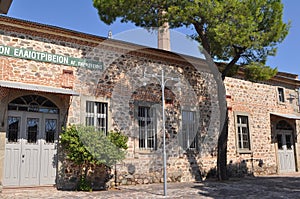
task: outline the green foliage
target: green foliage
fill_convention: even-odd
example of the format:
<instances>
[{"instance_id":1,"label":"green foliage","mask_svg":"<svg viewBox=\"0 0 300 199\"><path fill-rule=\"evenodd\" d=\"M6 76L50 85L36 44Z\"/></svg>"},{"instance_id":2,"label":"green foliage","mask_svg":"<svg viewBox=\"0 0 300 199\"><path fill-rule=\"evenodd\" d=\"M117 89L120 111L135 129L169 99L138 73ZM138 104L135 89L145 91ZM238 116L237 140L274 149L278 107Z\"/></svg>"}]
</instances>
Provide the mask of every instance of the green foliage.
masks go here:
<instances>
[{"instance_id":1,"label":"green foliage","mask_svg":"<svg viewBox=\"0 0 300 199\"><path fill-rule=\"evenodd\" d=\"M88 182L86 178L82 176L79 181L77 185L77 191L92 191L92 187L90 183L91 182Z\"/></svg>"},{"instance_id":2,"label":"green foliage","mask_svg":"<svg viewBox=\"0 0 300 199\"><path fill-rule=\"evenodd\" d=\"M94 159L84 145L80 139L78 130L77 130L76 126L73 125L64 130L61 135L61 140L60 140L64 147L64 148L67 152L67 157L73 162L79 165L84 163L86 160L90 161Z\"/></svg>"},{"instance_id":3,"label":"green foliage","mask_svg":"<svg viewBox=\"0 0 300 199\"><path fill-rule=\"evenodd\" d=\"M121 149L126 149L124 150L128 149L128 144L127 146L128 138L128 137L124 135L119 132L110 131L107 136L110 141L118 148Z\"/></svg>"},{"instance_id":4,"label":"green foliage","mask_svg":"<svg viewBox=\"0 0 300 199\"><path fill-rule=\"evenodd\" d=\"M231 69L227 72L227 76L232 76L236 75L240 67L239 65L234 65L234 66L230 68ZM222 73L225 69L227 64L225 63L219 63L215 62L217 66L219 71Z\"/></svg>"},{"instance_id":5,"label":"green foliage","mask_svg":"<svg viewBox=\"0 0 300 199\"><path fill-rule=\"evenodd\" d=\"M276 75L278 71L277 68L274 69L270 67L262 65L259 63L251 63L251 64L245 67L245 75L246 79L254 81L258 81L267 80L271 78Z\"/></svg>"},{"instance_id":6,"label":"green foliage","mask_svg":"<svg viewBox=\"0 0 300 199\"><path fill-rule=\"evenodd\" d=\"M97 131L92 127L78 126L74 126L74 125L67 128L61 135L61 142L64 146L67 152L67 157L72 161L77 164L83 164L87 162L91 164L104 164L109 167L113 165L116 162L121 160L125 158L126 152L122 149L127 149L127 143L128 138L120 133L112 132L108 138L103 132Z\"/></svg>"},{"instance_id":7,"label":"green foliage","mask_svg":"<svg viewBox=\"0 0 300 199\"><path fill-rule=\"evenodd\" d=\"M273 56L276 54L277 44L281 43L285 38L289 31L290 23L284 23L282 19L283 11L283 5L280 0L194 0L196 1L184 0L179 1L171 0L148 0L146 4L144 0L93 0L93 5L98 11L99 16L102 21L108 24L113 23L118 18L123 22L131 22L138 26L149 28L154 27L159 27L163 22L168 21L171 28L175 28L185 26L195 28L195 33L192 37L199 41L203 47L214 60L227 62L228 69L223 71L223 76L228 75L232 68L237 63L241 63L238 65L250 64L253 62L265 63L268 56ZM164 10L167 14L160 15Z\"/></svg>"},{"instance_id":8,"label":"green foliage","mask_svg":"<svg viewBox=\"0 0 300 199\"><path fill-rule=\"evenodd\" d=\"M72 125L67 128L62 132L61 137L61 142L66 152L68 159L78 165L80 169L79 178L80 176L77 186L77 190L86 191L91 191L92 189L90 182L87 179L88 170L94 165L98 165L103 164L109 168L114 164L119 161L124 159L126 154L127 145L128 137L123 135L118 132L110 132L109 136L105 136L104 132L98 131L93 127L78 126Z\"/></svg>"},{"instance_id":9,"label":"green foliage","mask_svg":"<svg viewBox=\"0 0 300 199\"><path fill-rule=\"evenodd\" d=\"M225 68L222 72L222 79L237 72L236 66L249 65L247 72L247 78L252 79L259 79L268 78L275 74L275 70L264 66L268 56L276 56L277 45L283 41L287 35L290 27L290 23L284 23L282 19L283 13L283 5L280 0L146 0L93 0L94 7L98 10L98 14L101 20L107 24L111 24L118 18L123 22L131 22L138 26L148 28L156 28L160 26L165 22L169 22L170 28L184 27L193 27L195 31L193 38L201 43L202 47L200 49L206 50L205 56L209 55L216 61L227 63ZM226 143L228 136L226 130L221 132L220 139L218 144L219 154L223 154L218 157L218 169L220 161L226 166L226 147ZM221 178L226 179L226 169L222 168ZM162 15L164 10L166 14Z\"/></svg>"}]
</instances>

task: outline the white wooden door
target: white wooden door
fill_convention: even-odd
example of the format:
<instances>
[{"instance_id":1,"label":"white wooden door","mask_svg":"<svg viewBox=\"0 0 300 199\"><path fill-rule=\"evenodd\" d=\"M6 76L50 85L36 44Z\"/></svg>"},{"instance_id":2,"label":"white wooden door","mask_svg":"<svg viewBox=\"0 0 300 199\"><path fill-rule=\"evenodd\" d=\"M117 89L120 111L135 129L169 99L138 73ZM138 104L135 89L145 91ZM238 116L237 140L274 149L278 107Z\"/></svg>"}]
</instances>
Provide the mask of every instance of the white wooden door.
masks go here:
<instances>
[{"instance_id":1,"label":"white wooden door","mask_svg":"<svg viewBox=\"0 0 300 199\"><path fill-rule=\"evenodd\" d=\"M43 134L40 141L41 147L41 159L40 184L46 185L49 184L55 184L56 175L57 157L57 147L58 133L57 129L58 119L57 115L49 114L43 116Z\"/></svg>"},{"instance_id":2,"label":"white wooden door","mask_svg":"<svg viewBox=\"0 0 300 199\"><path fill-rule=\"evenodd\" d=\"M294 143L292 133L292 131L290 130L281 130L277 132L277 138L278 150L279 170L280 173L293 172L295 172L295 162Z\"/></svg>"},{"instance_id":3,"label":"white wooden door","mask_svg":"<svg viewBox=\"0 0 300 199\"><path fill-rule=\"evenodd\" d=\"M40 148L41 126L41 115L39 114L26 113L24 124L24 128L21 129L23 133L22 145L21 148L22 148L21 159L20 185L24 186L35 185L39 185L39 176L40 168L39 164L40 160Z\"/></svg>"},{"instance_id":4,"label":"white wooden door","mask_svg":"<svg viewBox=\"0 0 300 199\"><path fill-rule=\"evenodd\" d=\"M21 132L20 130L22 125L22 112L17 112L15 113L11 113L11 114L8 118L7 123L8 129L6 139L5 152L4 166L4 170L3 185L8 186L10 186L19 185L20 181L20 174L21 160L20 162L21 154L21 149L22 141ZM8 133L9 130L10 133Z\"/></svg>"},{"instance_id":5,"label":"white wooden door","mask_svg":"<svg viewBox=\"0 0 300 199\"><path fill-rule=\"evenodd\" d=\"M28 112L24 112L10 111L8 115L8 128L5 151L5 160L4 177L3 182L4 186L30 186L55 184L56 170L56 158L57 130L57 124L58 118L57 114L34 113Z\"/></svg>"}]
</instances>

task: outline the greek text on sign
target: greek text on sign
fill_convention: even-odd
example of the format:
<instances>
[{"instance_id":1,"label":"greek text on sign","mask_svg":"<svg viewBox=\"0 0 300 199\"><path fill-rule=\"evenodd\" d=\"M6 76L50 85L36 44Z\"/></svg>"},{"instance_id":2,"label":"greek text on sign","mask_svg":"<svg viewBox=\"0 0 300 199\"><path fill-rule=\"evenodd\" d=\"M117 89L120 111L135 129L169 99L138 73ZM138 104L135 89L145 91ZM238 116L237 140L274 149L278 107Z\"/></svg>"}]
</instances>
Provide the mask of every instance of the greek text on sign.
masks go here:
<instances>
[{"instance_id":1,"label":"greek text on sign","mask_svg":"<svg viewBox=\"0 0 300 199\"><path fill-rule=\"evenodd\" d=\"M0 45L0 55L13 57L31 60L42 62L48 62L58 64L71 66L78 67L83 67L88 69L97 70L103 70L103 64L102 62L98 62L93 60L83 59L72 57L55 54L45 52L41 52L22 48L16 48L8 46Z\"/></svg>"}]
</instances>

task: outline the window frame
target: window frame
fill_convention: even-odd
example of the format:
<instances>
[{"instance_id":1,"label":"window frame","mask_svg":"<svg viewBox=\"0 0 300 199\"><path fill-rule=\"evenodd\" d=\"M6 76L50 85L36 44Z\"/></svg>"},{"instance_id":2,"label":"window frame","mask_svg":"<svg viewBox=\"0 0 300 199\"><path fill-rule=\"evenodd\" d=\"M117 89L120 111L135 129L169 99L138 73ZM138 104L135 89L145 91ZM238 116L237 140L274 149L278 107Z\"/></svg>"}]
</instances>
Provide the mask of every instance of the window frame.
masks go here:
<instances>
[{"instance_id":1,"label":"window frame","mask_svg":"<svg viewBox=\"0 0 300 199\"><path fill-rule=\"evenodd\" d=\"M185 151L198 151L199 149L199 139L197 125L195 124L198 124L196 120L198 118L197 116L197 112L193 110L183 109L182 108L181 115L181 144L182 146ZM184 133L186 132L184 129L185 123L184 125L184 121L188 121L187 125L188 125L187 129L189 129L190 125L192 125L192 129L196 131L196 135L194 139L191 144L189 144L189 139L187 139L183 138L185 137ZM190 116L188 120L184 120L183 115L184 112L189 113L193 113L193 118L194 119L190 120ZM194 142L194 147L191 147L191 145L193 144ZM190 132L187 133L190 134ZM189 135L188 136L189 138ZM188 143L185 143L186 142Z\"/></svg>"},{"instance_id":2,"label":"window frame","mask_svg":"<svg viewBox=\"0 0 300 199\"><path fill-rule=\"evenodd\" d=\"M91 100L86 100L85 107L85 112L84 121L86 126L92 126L96 127L98 131L104 131L105 135L109 134L108 133L108 103L106 102ZM102 122L97 127L98 119L104 119L104 122ZM92 119L89 121L91 122L90 125L88 123L88 119ZM88 111L92 111L93 112L88 112Z\"/></svg>"},{"instance_id":3,"label":"window frame","mask_svg":"<svg viewBox=\"0 0 300 199\"><path fill-rule=\"evenodd\" d=\"M18 116L8 116L7 119L7 143L18 143L21 136L20 135L21 131L20 133L21 123L22 121L21 116L17 115ZM16 127L17 127L17 129L13 128L10 128L10 125L12 125L17 122L17 126L13 126ZM16 130L18 130L15 132L11 132L15 130ZM9 122L11 121L12 123Z\"/></svg>"},{"instance_id":4,"label":"window frame","mask_svg":"<svg viewBox=\"0 0 300 199\"><path fill-rule=\"evenodd\" d=\"M284 103L286 102L285 95L285 88L283 87L277 87L277 98L278 102L283 104Z\"/></svg>"},{"instance_id":5,"label":"window frame","mask_svg":"<svg viewBox=\"0 0 300 199\"><path fill-rule=\"evenodd\" d=\"M235 118L236 136L236 148L238 153L252 153L251 130L250 123L251 125L251 119L249 114L248 113L240 112L235 112ZM246 147L240 148L239 129L246 127L248 132L247 133L248 139L248 143L249 147L245 148ZM240 115L242 117L247 117L247 124L239 124L239 119ZM242 136L241 137L242 139Z\"/></svg>"},{"instance_id":6,"label":"window frame","mask_svg":"<svg viewBox=\"0 0 300 199\"><path fill-rule=\"evenodd\" d=\"M35 112L39 113L56 114L60 114L59 109L54 102L45 97L40 95L31 94L29 95L25 95L15 98L8 103L8 110L11 111L16 111Z\"/></svg>"},{"instance_id":7,"label":"window frame","mask_svg":"<svg viewBox=\"0 0 300 199\"><path fill-rule=\"evenodd\" d=\"M180 145L184 151L192 151L196 152L199 151L200 147L199 140L200 133L199 129L200 121L200 116L201 116L199 107L195 106L183 106L181 107L180 116L180 125L181 123L180 130L180 134L178 137L179 140L178 141ZM194 128L196 132L195 141L195 148L188 147L184 147L188 145L183 143L185 142L183 136L184 131L183 126L183 112L192 112L194 113L194 117L193 122L190 122L194 125L193 129Z\"/></svg>"},{"instance_id":8,"label":"window frame","mask_svg":"<svg viewBox=\"0 0 300 199\"><path fill-rule=\"evenodd\" d=\"M138 133L137 137L137 141L138 149L141 151L152 151L157 150L158 141L157 130L157 116L156 109L152 107L154 107L148 104L140 103L135 106L136 108L135 115L136 113L137 132ZM148 111L144 111L146 115L150 111L150 122L152 125L152 127L149 127L154 131L152 132L153 138L153 147L148 147L148 136L145 140L144 143L141 143L141 135L142 131L140 123L141 120L139 119L146 117L141 117L139 112L140 110L140 108L146 109ZM146 133L145 131L146 135L148 133L148 127L147 125L145 130L147 131ZM147 118L143 120L147 121L149 119ZM152 113L150 110L152 109ZM147 123L144 124L148 125ZM143 146L145 147L140 147Z\"/></svg>"}]
</instances>

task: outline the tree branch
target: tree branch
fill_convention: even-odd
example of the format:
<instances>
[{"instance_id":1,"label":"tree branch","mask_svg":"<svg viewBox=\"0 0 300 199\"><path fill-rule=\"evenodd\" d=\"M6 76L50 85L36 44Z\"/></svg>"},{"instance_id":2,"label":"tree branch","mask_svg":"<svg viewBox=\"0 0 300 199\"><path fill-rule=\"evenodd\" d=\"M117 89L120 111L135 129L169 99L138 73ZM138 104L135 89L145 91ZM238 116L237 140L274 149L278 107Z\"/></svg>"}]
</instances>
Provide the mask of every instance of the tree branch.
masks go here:
<instances>
[{"instance_id":1,"label":"tree branch","mask_svg":"<svg viewBox=\"0 0 300 199\"><path fill-rule=\"evenodd\" d=\"M209 43L209 41L206 35L206 33L203 27L205 25L202 23L198 22L194 22L193 24L195 28L195 29L199 36L203 47L207 52L210 56L211 54L211 49Z\"/></svg>"},{"instance_id":2,"label":"tree branch","mask_svg":"<svg viewBox=\"0 0 300 199\"><path fill-rule=\"evenodd\" d=\"M230 70L231 70L240 58L243 53L244 53L246 49L245 47L241 47L234 45L233 46L235 53L235 55L233 59L228 63L222 73L222 79L223 81Z\"/></svg>"}]
</instances>

